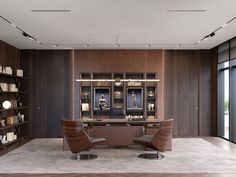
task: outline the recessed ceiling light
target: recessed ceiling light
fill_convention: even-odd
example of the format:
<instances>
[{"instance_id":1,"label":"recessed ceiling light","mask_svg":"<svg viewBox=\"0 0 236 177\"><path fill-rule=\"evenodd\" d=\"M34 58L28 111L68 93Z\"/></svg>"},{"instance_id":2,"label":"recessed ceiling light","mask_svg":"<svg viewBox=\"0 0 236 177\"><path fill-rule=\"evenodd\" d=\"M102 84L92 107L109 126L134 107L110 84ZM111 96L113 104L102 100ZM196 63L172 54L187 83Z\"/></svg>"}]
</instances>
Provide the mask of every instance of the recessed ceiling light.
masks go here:
<instances>
[{"instance_id":1,"label":"recessed ceiling light","mask_svg":"<svg viewBox=\"0 0 236 177\"><path fill-rule=\"evenodd\" d=\"M181 47L181 44L177 44L177 47Z\"/></svg>"}]
</instances>

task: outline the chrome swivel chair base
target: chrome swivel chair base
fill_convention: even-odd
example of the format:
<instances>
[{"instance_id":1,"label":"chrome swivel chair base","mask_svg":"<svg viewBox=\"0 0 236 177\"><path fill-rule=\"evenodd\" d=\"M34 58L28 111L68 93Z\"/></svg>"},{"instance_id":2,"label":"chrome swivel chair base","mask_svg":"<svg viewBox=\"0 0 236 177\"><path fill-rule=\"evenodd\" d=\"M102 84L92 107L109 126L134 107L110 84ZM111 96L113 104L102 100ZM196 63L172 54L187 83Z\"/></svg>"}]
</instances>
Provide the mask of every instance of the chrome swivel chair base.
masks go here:
<instances>
[{"instance_id":1,"label":"chrome swivel chair base","mask_svg":"<svg viewBox=\"0 0 236 177\"><path fill-rule=\"evenodd\" d=\"M88 160L97 158L97 155L91 154L78 154L74 155L70 158L73 160Z\"/></svg>"},{"instance_id":2,"label":"chrome swivel chair base","mask_svg":"<svg viewBox=\"0 0 236 177\"><path fill-rule=\"evenodd\" d=\"M160 160L164 158L165 156L159 153L155 154L147 153L142 154L138 155L139 158L148 159L153 159Z\"/></svg>"}]
</instances>

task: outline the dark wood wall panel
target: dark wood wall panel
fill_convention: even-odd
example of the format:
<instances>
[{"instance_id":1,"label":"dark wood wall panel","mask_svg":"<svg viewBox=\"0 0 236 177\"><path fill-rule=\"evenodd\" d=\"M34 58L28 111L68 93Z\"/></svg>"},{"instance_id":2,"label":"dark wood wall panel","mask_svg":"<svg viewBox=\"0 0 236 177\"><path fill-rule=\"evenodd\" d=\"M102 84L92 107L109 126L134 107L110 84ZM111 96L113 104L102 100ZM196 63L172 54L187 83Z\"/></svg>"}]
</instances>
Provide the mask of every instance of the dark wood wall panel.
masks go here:
<instances>
[{"instance_id":1,"label":"dark wood wall panel","mask_svg":"<svg viewBox=\"0 0 236 177\"><path fill-rule=\"evenodd\" d=\"M215 111L212 107L213 104L211 99L212 95L212 82L216 79L213 75L212 68L213 70L212 64L217 61L213 59L212 50L194 51L176 51L170 50L165 52L165 117L174 117L176 123L174 129L174 135L181 136L195 136L199 135L204 136L212 135L212 121Z\"/></svg>"},{"instance_id":2,"label":"dark wood wall panel","mask_svg":"<svg viewBox=\"0 0 236 177\"><path fill-rule=\"evenodd\" d=\"M0 63L1 65L7 67L5 66L9 66L13 68L13 71L16 71L14 70L19 69L20 65L19 50L16 48L0 40Z\"/></svg>"},{"instance_id":3,"label":"dark wood wall panel","mask_svg":"<svg viewBox=\"0 0 236 177\"><path fill-rule=\"evenodd\" d=\"M211 73L211 106L212 110L211 111L211 135L213 136L217 136L217 83L218 73L217 68L218 56L217 47L212 49L212 56Z\"/></svg>"},{"instance_id":4,"label":"dark wood wall panel","mask_svg":"<svg viewBox=\"0 0 236 177\"><path fill-rule=\"evenodd\" d=\"M212 110L211 103L211 94L212 90L211 81L211 64L213 63L213 59L211 53L211 51L207 50L205 51L203 51L199 52L199 128L199 135L202 136L207 135L211 135L211 108Z\"/></svg>"},{"instance_id":5,"label":"dark wood wall panel","mask_svg":"<svg viewBox=\"0 0 236 177\"><path fill-rule=\"evenodd\" d=\"M24 66L28 73L31 73L30 80L31 84L30 91L30 102L32 106L31 110L31 114L32 118L31 125L32 126L31 133L32 136L41 137L56 137L61 135L61 131L60 120L63 118L67 118L72 117L72 102L72 88L73 84L72 79L73 74L72 73L72 56L71 51L58 50L52 51L32 51L22 50L20 56L21 54L21 60L22 66Z\"/></svg>"}]
</instances>

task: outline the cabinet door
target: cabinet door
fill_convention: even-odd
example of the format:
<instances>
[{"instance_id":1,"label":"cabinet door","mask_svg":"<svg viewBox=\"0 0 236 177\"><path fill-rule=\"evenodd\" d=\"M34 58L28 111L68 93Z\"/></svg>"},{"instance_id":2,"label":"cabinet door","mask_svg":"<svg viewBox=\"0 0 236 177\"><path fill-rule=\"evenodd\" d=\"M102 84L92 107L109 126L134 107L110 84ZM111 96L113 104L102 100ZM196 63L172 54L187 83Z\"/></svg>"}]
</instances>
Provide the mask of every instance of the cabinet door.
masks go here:
<instances>
[{"instance_id":1,"label":"cabinet door","mask_svg":"<svg viewBox=\"0 0 236 177\"><path fill-rule=\"evenodd\" d=\"M198 134L198 100L198 56L197 51L167 51L165 58L165 118L175 118L174 129L174 135L183 136L197 136Z\"/></svg>"}]
</instances>

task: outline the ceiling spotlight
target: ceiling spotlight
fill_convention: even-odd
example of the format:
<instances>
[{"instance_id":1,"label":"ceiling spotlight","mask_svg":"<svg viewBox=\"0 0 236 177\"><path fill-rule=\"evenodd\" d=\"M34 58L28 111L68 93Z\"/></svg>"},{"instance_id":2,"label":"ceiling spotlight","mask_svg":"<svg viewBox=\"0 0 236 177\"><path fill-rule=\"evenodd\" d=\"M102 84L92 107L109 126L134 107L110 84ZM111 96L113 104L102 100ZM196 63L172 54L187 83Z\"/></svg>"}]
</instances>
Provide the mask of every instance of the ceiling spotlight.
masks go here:
<instances>
[{"instance_id":1,"label":"ceiling spotlight","mask_svg":"<svg viewBox=\"0 0 236 177\"><path fill-rule=\"evenodd\" d=\"M89 46L89 44L85 44L84 47L84 48L88 48Z\"/></svg>"},{"instance_id":2,"label":"ceiling spotlight","mask_svg":"<svg viewBox=\"0 0 236 177\"><path fill-rule=\"evenodd\" d=\"M24 32L22 34L24 37L28 37L28 34Z\"/></svg>"},{"instance_id":3,"label":"ceiling spotlight","mask_svg":"<svg viewBox=\"0 0 236 177\"><path fill-rule=\"evenodd\" d=\"M147 45L144 47L149 48L152 46L150 44L145 44Z\"/></svg>"},{"instance_id":4,"label":"ceiling spotlight","mask_svg":"<svg viewBox=\"0 0 236 177\"><path fill-rule=\"evenodd\" d=\"M34 38L28 35L28 38L33 41L34 41Z\"/></svg>"},{"instance_id":5,"label":"ceiling spotlight","mask_svg":"<svg viewBox=\"0 0 236 177\"><path fill-rule=\"evenodd\" d=\"M208 36L213 37L215 34L215 32L213 32Z\"/></svg>"},{"instance_id":6,"label":"ceiling spotlight","mask_svg":"<svg viewBox=\"0 0 236 177\"><path fill-rule=\"evenodd\" d=\"M207 40L210 36L211 35L209 35L205 36L202 40L203 41Z\"/></svg>"},{"instance_id":7,"label":"ceiling spotlight","mask_svg":"<svg viewBox=\"0 0 236 177\"><path fill-rule=\"evenodd\" d=\"M116 43L115 48L119 48L119 46L121 45L117 44Z\"/></svg>"},{"instance_id":8,"label":"ceiling spotlight","mask_svg":"<svg viewBox=\"0 0 236 177\"><path fill-rule=\"evenodd\" d=\"M177 47L181 47L181 44L177 44Z\"/></svg>"},{"instance_id":9,"label":"ceiling spotlight","mask_svg":"<svg viewBox=\"0 0 236 177\"><path fill-rule=\"evenodd\" d=\"M58 44L54 44L53 47L55 47L55 48L59 46Z\"/></svg>"},{"instance_id":10,"label":"ceiling spotlight","mask_svg":"<svg viewBox=\"0 0 236 177\"><path fill-rule=\"evenodd\" d=\"M17 27L14 23L10 23L13 27Z\"/></svg>"},{"instance_id":11,"label":"ceiling spotlight","mask_svg":"<svg viewBox=\"0 0 236 177\"><path fill-rule=\"evenodd\" d=\"M226 23L221 26L224 27L228 24Z\"/></svg>"}]
</instances>

